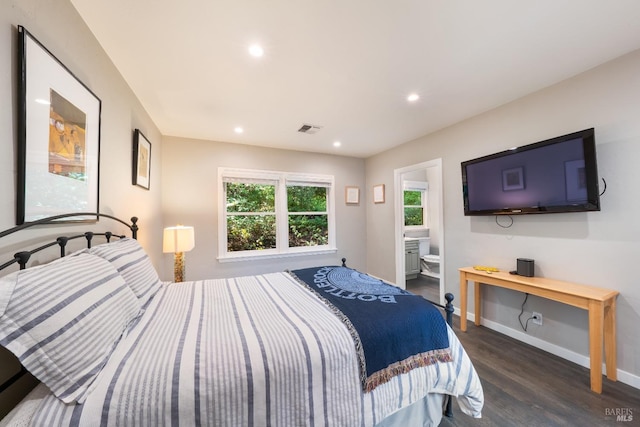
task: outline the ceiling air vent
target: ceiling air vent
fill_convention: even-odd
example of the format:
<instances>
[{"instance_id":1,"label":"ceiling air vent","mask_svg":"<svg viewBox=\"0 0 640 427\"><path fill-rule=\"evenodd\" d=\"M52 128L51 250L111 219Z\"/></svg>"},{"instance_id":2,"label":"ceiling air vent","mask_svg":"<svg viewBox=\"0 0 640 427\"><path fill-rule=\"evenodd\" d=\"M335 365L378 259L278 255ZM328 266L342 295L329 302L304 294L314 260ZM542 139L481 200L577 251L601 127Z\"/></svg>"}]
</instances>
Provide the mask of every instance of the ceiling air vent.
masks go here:
<instances>
[{"instance_id":1,"label":"ceiling air vent","mask_svg":"<svg viewBox=\"0 0 640 427\"><path fill-rule=\"evenodd\" d=\"M318 132L322 127L322 126L313 125L304 123L298 130L298 132L309 134L314 134Z\"/></svg>"}]
</instances>

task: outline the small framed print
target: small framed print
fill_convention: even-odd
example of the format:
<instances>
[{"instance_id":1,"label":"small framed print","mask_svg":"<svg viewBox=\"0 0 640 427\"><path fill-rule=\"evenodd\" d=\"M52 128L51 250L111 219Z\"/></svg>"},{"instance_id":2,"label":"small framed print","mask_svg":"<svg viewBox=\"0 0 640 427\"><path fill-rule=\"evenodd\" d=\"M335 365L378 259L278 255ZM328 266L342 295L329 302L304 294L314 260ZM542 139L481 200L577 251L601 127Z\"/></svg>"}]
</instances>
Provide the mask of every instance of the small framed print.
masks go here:
<instances>
[{"instance_id":1,"label":"small framed print","mask_svg":"<svg viewBox=\"0 0 640 427\"><path fill-rule=\"evenodd\" d=\"M148 190L150 187L150 168L151 146L150 142L139 129L135 129L133 148L133 185L137 185Z\"/></svg>"},{"instance_id":2,"label":"small framed print","mask_svg":"<svg viewBox=\"0 0 640 427\"><path fill-rule=\"evenodd\" d=\"M374 203L384 203L385 201L385 188L384 184L378 184L380 185L375 185L373 188L373 199Z\"/></svg>"},{"instance_id":3,"label":"small framed print","mask_svg":"<svg viewBox=\"0 0 640 427\"><path fill-rule=\"evenodd\" d=\"M352 186L349 186L345 187L345 200L346 204L358 204L359 202L359 187Z\"/></svg>"},{"instance_id":4,"label":"small framed print","mask_svg":"<svg viewBox=\"0 0 640 427\"><path fill-rule=\"evenodd\" d=\"M524 175L524 171L523 167L518 167L514 168L508 169L502 171L503 191L507 191L522 190L525 188Z\"/></svg>"}]
</instances>

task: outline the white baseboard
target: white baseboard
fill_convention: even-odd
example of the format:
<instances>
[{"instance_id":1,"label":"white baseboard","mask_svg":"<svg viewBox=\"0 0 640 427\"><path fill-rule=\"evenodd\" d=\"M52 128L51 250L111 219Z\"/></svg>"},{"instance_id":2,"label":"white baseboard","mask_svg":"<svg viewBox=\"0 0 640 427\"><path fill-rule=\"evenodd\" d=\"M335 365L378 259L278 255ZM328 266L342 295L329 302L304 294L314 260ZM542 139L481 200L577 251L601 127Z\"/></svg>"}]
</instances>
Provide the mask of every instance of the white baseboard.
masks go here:
<instances>
[{"instance_id":1,"label":"white baseboard","mask_svg":"<svg viewBox=\"0 0 640 427\"><path fill-rule=\"evenodd\" d=\"M590 368L590 357L574 352L565 348L531 336L521 331L510 328L498 323L481 317L481 324L488 328L520 341L541 349L562 358L577 364L586 368ZM617 380L640 390L640 376L635 375L617 368ZM467 313L468 322L474 323L475 316L471 314ZM457 306L453 312L460 316L460 310ZM602 373L606 372L606 368L603 362Z\"/></svg>"}]
</instances>

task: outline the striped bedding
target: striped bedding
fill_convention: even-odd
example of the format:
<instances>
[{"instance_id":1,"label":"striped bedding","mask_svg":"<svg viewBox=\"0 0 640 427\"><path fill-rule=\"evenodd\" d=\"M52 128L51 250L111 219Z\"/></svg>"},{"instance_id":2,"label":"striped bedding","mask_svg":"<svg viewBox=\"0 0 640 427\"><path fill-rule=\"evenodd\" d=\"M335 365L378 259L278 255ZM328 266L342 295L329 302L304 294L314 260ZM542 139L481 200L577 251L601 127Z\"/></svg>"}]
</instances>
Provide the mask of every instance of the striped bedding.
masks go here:
<instances>
[{"instance_id":1,"label":"striped bedding","mask_svg":"<svg viewBox=\"0 0 640 427\"><path fill-rule=\"evenodd\" d=\"M15 272L0 279L0 345L10 350L31 373L44 383L62 400L68 403L83 401L101 370L129 326L140 314L140 304L136 296L112 264L101 258L85 253L78 253L47 264Z\"/></svg>"},{"instance_id":2,"label":"striped bedding","mask_svg":"<svg viewBox=\"0 0 640 427\"><path fill-rule=\"evenodd\" d=\"M310 292L298 284L285 272L248 277L165 284L152 299L137 323L120 343L93 385L84 404L64 404L52 394L43 399L31 423L38 426L197 425L224 426L373 426L389 415L421 399L429 393L444 393L456 395L461 409L470 416L479 417L483 402L482 388L475 371L455 335L448 330L454 362L439 363L410 371L368 393L363 393L359 378L358 362L350 334L341 322Z\"/></svg>"}]
</instances>

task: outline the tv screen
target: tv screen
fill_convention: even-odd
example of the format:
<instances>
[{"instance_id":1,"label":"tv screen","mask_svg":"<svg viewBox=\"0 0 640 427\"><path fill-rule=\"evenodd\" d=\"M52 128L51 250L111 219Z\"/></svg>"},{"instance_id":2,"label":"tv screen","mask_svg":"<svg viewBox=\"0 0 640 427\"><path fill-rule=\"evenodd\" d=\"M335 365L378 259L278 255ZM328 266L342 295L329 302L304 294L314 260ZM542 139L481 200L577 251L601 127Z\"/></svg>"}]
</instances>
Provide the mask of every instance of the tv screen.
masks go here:
<instances>
[{"instance_id":1,"label":"tv screen","mask_svg":"<svg viewBox=\"0 0 640 427\"><path fill-rule=\"evenodd\" d=\"M599 211L600 207L594 129L592 128L504 151L461 163L465 215L483 215L549 213L593 211Z\"/></svg>"}]
</instances>

